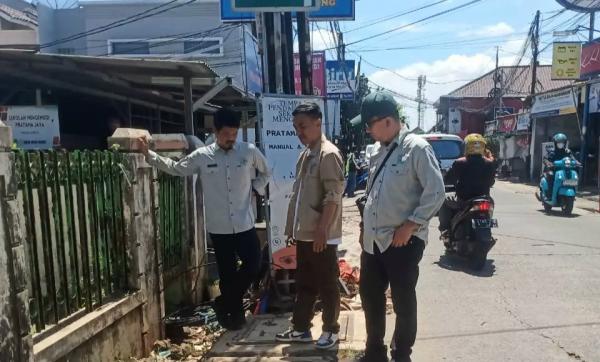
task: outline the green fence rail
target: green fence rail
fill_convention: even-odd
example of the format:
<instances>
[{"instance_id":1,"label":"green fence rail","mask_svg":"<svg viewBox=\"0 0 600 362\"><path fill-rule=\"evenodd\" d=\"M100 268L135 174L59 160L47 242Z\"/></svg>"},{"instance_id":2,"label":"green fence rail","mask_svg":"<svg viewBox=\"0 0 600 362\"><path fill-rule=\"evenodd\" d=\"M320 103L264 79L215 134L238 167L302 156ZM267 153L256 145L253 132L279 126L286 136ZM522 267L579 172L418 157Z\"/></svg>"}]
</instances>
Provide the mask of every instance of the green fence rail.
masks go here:
<instances>
[{"instance_id":1,"label":"green fence rail","mask_svg":"<svg viewBox=\"0 0 600 362\"><path fill-rule=\"evenodd\" d=\"M108 297L123 293L127 288L127 255L124 232L122 155L111 151L37 152L18 151L17 156L17 166L19 177L19 191L23 200L24 212L27 228L27 252L29 256L31 277L28 282L31 293L30 308L32 323L38 332L66 317L83 310L88 312L101 305Z\"/></svg>"},{"instance_id":2,"label":"green fence rail","mask_svg":"<svg viewBox=\"0 0 600 362\"><path fill-rule=\"evenodd\" d=\"M160 171L158 176L159 186L159 236L162 243L162 259L165 270L181 265L183 260L183 252L185 233L186 214L185 211L185 178L172 176Z\"/></svg>"}]
</instances>

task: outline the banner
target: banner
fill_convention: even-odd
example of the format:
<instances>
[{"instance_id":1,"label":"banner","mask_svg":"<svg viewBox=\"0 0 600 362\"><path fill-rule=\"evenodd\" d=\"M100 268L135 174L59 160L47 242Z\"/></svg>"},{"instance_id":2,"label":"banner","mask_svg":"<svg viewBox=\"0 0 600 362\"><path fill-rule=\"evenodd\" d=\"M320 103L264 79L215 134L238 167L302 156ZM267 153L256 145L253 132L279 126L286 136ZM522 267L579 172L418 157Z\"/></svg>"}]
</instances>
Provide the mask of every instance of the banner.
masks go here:
<instances>
[{"instance_id":1,"label":"banner","mask_svg":"<svg viewBox=\"0 0 600 362\"><path fill-rule=\"evenodd\" d=\"M510 133L514 131L516 127L517 121L517 115L512 114L514 115L509 115L501 117L498 117L497 121L498 121L497 131L501 133Z\"/></svg>"},{"instance_id":2,"label":"banner","mask_svg":"<svg viewBox=\"0 0 600 362\"><path fill-rule=\"evenodd\" d=\"M535 96L531 111L531 115L535 117L545 117L557 115L576 113L576 109L573 90L571 88L559 91Z\"/></svg>"},{"instance_id":3,"label":"banner","mask_svg":"<svg viewBox=\"0 0 600 362\"><path fill-rule=\"evenodd\" d=\"M590 85L590 91L588 99L589 103L590 101L589 109L589 113L596 113L600 112L600 83L595 83Z\"/></svg>"},{"instance_id":4,"label":"banner","mask_svg":"<svg viewBox=\"0 0 600 362\"><path fill-rule=\"evenodd\" d=\"M584 44L582 48L581 61L581 79L586 79L600 73L600 43L593 42Z\"/></svg>"},{"instance_id":5,"label":"banner","mask_svg":"<svg viewBox=\"0 0 600 362\"><path fill-rule=\"evenodd\" d=\"M517 123L516 130L519 131L525 131L529 130L530 123L531 119L529 113L522 113L517 115Z\"/></svg>"},{"instance_id":6,"label":"banner","mask_svg":"<svg viewBox=\"0 0 600 362\"><path fill-rule=\"evenodd\" d=\"M338 99L327 99L327 108L326 112L327 114L324 126L326 134L329 140L333 140L341 135L341 101Z\"/></svg>"},{"instance_id":7,"label":"banner","mask_svg":"<svg viewBox=\"0 0 600 362\"><path fill-rule=\"evenodd\" d=\"M579 79L581 74L581 56L582 44L578 42L557 42L553 44L553 55L551 75L551 80L564 80Z\"/></svg>"},{"instance_id":8,"label":"banner","mask_svg":"<svg viewBox=\"0 0 600 362\"><path fill-rule=\"evenodd\" d=\"M335 61L326 61L326 82L327 96L330 98L337 98L345 100L352 100L354 95L354 91L356 87L355 66L355 60L346 60L345 62Z\"/></svg>"},{"instance_id":9,"label":"banner","mask_svg":"<svg viewBox=\"0 0 600 362\"><path fill-rule=\"evenodd\" d=\"M325 96L326 92L325 75L325 52L313 52L312 57L312 72L313 94L317 96ZM300 73L300 61L298 53L294 53L294 77L295 95L302 95L302 89Z\"/></svg>"},{"instance_id":10,"label":"banner","mask_svg":"<svg viewBox=\"0 0 600 362\"><path fill-rule=\"evenodd\" d=\"M497 126L497 122L498 121L494 120L485 123L484 135L486 136L493 135L496 131Z\"/></svg>"},{"instance_id":11,"label":"banner","mask_svg":"<svg viewBox=\"0 0 600 362\"><path fill-rule=\"evenodd\" d=\"M462 122L461 117L461 113L460 109L456 108L451 108L449 109L448 118L448 133L458 135L461 131Z\"/></svg>"},{"instance_id":12,"label":"banner","mask_svg":"<svg viewBox=\"0 0 600 362\"><path fill-rule=\"evenodd\" d=\"M4 123L12 128L13 139L18 148L26 150L49 149L60 146L60 138L58 108L57 106L0 106L0 118Z\"/></svg>"},{"instance_id":13,"label":"banner","mask_svg":"<svg viewBox=\"0 0 600 362\"><path fill-rule=\"evenodd\" d=\"M291 252L286 246L285 226L289 202L295 177L297 160L304 147L297 137L293 125L292 111L301 103L307 101L317 102L325 115L324 99L310 96L303 97L293 96L265 95L260 98L262 113L262 124L261 128L262 149L272 168L272 179L269 185L269 228L268 232L269 242L274 264L280 268L295 269L295 253Z\"/></svg>"},{"instance_id":14,"label":"banner","mask_svg":"<svg viewBox=\"0 0 600 362\"><path fill-rule=\"evenodd\" d=\"M261 72L262 61L260 55L259 56L258 42L252 34L248 30L244 30L244 56L245 60L244 65L244 72L246 92L251 94L262 93L263 89L262 70Z\"/></svg>"}]
</instances>

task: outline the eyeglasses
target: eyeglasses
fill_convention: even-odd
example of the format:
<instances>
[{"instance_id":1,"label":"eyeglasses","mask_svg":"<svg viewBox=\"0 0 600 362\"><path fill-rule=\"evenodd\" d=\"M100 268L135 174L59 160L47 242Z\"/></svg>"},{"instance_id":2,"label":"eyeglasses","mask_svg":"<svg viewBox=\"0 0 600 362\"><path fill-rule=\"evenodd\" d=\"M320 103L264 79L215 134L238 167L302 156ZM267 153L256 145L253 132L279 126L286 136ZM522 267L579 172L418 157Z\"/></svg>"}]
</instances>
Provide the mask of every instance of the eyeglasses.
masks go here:
<instances>
[{"instance_id":1,"label":"eyeglasses","mask_svg":"<svg viewBox=\"0 0 600 362\"><path fill-rule=\"evenodd\" d=\"M385 117L377 117L370 120L366 122L365 127L367 129L368 129L372 128L374 124L382 120L387 117L383 116Z\"/></svg>"}]
</instances>

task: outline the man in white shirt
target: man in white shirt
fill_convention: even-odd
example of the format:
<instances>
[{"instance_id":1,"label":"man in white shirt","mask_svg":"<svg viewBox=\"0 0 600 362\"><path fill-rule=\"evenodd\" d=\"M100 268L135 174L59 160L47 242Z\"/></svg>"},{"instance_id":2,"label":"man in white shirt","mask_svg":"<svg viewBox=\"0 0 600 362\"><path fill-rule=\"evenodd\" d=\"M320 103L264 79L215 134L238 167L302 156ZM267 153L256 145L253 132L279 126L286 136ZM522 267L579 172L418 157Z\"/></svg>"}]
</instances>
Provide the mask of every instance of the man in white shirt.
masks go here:
<instances>
[{"instance_id":1,"label":"man in white shirt","mask_svg":"<svg viewBox=\"0 0 600 362\"><path fill-rule=\"evenodd\" d=\"M149 163L164 172L178 176L188 176L197 173L202 186L205 208L206 228L213 242L219 271L221 296L215 300L215 308L219 321L226 329L238 330L246 323L242 302L243 296L257 275L260 267L260 243L254 226L255 218L251 202L253 190L262 195L269 181L271 173L264 155L252 144L236 141L240 120L239 113L223 109L216 113L214 117L216 140L213 144L200 148L178 161L163 157L148 149L148 141L140 138L142 146L141 150ZM242 262L240 267L237 262L238 257Z\"/></svg>"}]
</instances>

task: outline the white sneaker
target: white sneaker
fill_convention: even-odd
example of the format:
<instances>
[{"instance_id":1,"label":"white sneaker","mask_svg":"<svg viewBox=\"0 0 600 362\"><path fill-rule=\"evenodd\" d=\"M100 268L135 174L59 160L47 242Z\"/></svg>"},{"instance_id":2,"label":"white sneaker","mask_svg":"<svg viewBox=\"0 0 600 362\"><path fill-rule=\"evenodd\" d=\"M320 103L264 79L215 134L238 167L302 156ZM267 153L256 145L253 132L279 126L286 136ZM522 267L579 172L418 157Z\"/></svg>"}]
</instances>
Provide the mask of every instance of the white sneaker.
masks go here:
<instances>
[{"instance_id":1,"label":"white sneaker","mask_svg":"<svg viewBox=\"0 0 600 362\"><path fill-rule=\"evenodd\" d=\"M310 331L302 332L296 331L291 328L284 332L276 334L276 340L282 342L290 342L307 343L312 342L312 336Z\"/></svg>"},{"instance_id":2,"label":"white sneaker","mask_svg":"<svg viewBox=\"0 0 600 362\"><path fill-rule=\"evenodd\" d=\"M320 349L328 349L334 347L339 341L339 339L338 334L330 332L323 332L319 339L318 339L316 343L316 347Z\"/></svg>"}]
</instances>

